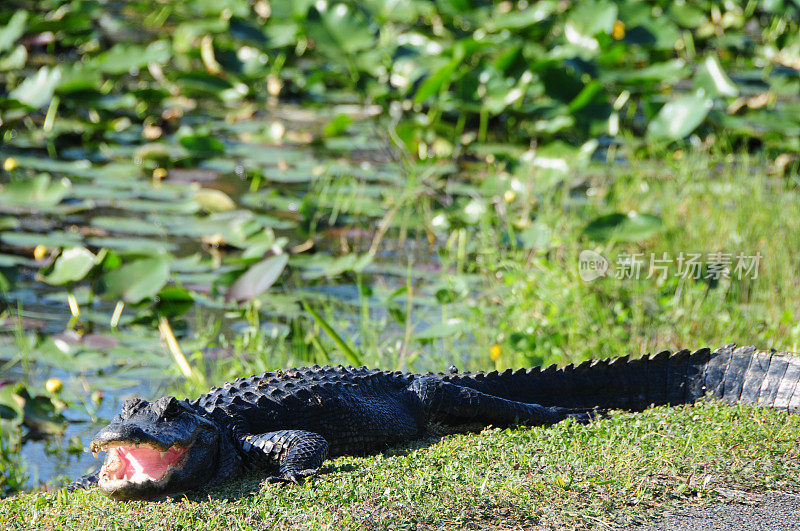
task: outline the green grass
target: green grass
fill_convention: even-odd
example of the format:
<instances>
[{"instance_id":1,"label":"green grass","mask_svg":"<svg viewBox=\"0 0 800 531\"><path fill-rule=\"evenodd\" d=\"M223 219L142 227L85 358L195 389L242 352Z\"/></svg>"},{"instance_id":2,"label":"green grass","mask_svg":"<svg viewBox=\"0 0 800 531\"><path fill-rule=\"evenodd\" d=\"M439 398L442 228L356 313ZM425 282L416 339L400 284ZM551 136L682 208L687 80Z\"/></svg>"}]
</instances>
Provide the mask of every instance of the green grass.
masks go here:
<instances>
[{"instance_id":1,"label":"green grass","mask_svg":"<svg viewBox=\"0 0 800 531\"><path fill-rule=\"evenodd\" d=\"M490 287L479 294L472 308L474 329L484 356L493 341L505 346L501 367L576 361L590 358L653 352L666 348L696 348L736 342L793 351L800 349L800 301L795 295L800 287L800 240L792 236L800 231L800 209L796 184L787 178L770 175L767 161L735 157L724 158L695 153L676 161L665 159L633 162L628 168L612 165L592 167L583 178L594 191L588 204L574 203L563 190L541 196L537 221L550 233L543 248L502 250L503 232L486 230L476 237L477 268ZM601 278L587 283L578 274L578 255L582 249L594 249L613 261L623 253L662 256L663 252L671 261L666 279L647 278L647 262L640 279ZM716 284L704 279L682 278L676 274L679 254L716 252L762 256L757 278L723 278ZM594 242L582 236L585 225L597 215L634 211L659 215L662 225L657 234L632 242Z\"/></svg>"},{"instance_id":2,"label":"green grass","mask_svg":"<svg viewBox=\"0 0 800 531\"><path fill-rule=\"evenodd\" d=\"M590 358L641 354L669 348L717 347L731 342L792 351L800 350L800 275L800 216L797 187L791 179L770 174L769 160L745 156L726 157L713 153L696 152L682 155L680 160L661 158L641 160L631 154L631 164L594 164L582 171L573 186L593 189L589 201L577 201L570 186L536 189L536 179L528 180L510 204L502 198L514 179L502 165L474 178L486 196L487 213L479 224L442 231L430 248L436 252L442 269L405 281L404 292L388 301L398 278L367 277L362 287L374 295L351 301L317 295L313 300L318 312L349 345L358 345L362 361L369 366L418 370L441 370L449 364L473 370L574 362ZM236 356L207 365L199 351L193 360L206 368L210 384L276 366L320 362L352 362L320 324L308 319L288 338L268 338L261 332L231 340ZM602 278L587 283L580 278L577 258L583 249L599 251L613 262L624 253L670 258L666 279L647 278L647 262L639 279ZM717 282L678 276L677 263L680 254L715 253L762 255L757 278L722 278ZM601 215L635 211L659 216L661 225L652 235L632 241L594 241L583 235L586 225ZM394 267L412 272L431 264L404 238L424 238L398 221L388 245L399 251ZM421 210L436 211L435 201L420 191L402 199L396 221ZM443 323L456 318L461 323L437 340L415 341L413 335L431 324ZM534 246L517 237L536 227L543 233ZM296 278L287 290L303 290L310 282ZM490 358L491 347L498 343L502 352L495 364ZM341 279L342 284L363 282L360 276ZM203 384L186 389L188 394L204 392ZM354 250L369 244L356 240L349 243ZM529 220L531 205L535 205L535 220Z\"/></svg>"},{"instance_id":3,"label":"green grass","mask_svg":"<svg viewBox=\"0 0 800 531\"><path fill-rule=\"evenodd\" d=\"M95 491L70 494L62 492L23 494L0 502L0 527L13 529L30 527L83 529L110 528L170 529L181 528L265 529L271 527L329 529L391 528L396 529L433 528L507 529L539 525L593 528L651 520L674 507L722 500L713 490L718 487L752 490L774 489L795 492L800 488L800 416L743 406L730 407L713 402L694 407L656 408L637 414L617 414L586 426L565 423L549 428L521 428L447 437L439 441L425 441L370 457L336 459L325 464L319 477L301 486L264 486L255 477L233 482L215 490L168 502L112 502Z\"/></svg>"},{"instance_id":4,"label":"green grass","mask_svg":"<svg viewBox=\"0 0 800 531\"><path fill-rule=\"evenodd\" d=\"M26 479L20 461L18 441L8 440L4 436L0 438L0 496L4 496L12 494L22 487Z\"/></svg>"}]
</instances>

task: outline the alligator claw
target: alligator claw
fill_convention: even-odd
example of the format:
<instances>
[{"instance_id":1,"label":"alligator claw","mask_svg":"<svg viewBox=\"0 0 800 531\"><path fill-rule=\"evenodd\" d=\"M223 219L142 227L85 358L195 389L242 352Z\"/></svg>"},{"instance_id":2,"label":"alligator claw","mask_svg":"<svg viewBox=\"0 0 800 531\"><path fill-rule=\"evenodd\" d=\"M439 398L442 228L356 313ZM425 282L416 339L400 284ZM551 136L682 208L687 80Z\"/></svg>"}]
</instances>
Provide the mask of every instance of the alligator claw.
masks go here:
<instances>
[{"instance_id":1,"label":"alligator claw","mask_svg":"<svg viewBox=\"0 0 800 531\"><path fill-rule=\"evenodd\" d=\"M97 472L85 475L77 479L72 482L66 487L68 492L73 492L80 489L88 489L93 487L97 485L98 479L98 474Z\"/></svg>"},{"instance_id":2,"label":"alligator claw","mask_svg":"<svg viewBox=\"0 0 800 531\"><path fill-rule=\"evenodd\" d=\"M288 477L278 476L271 476L266 479L266 484L282 484L297 483L296 480Z\"/></svg>"},{"instance_id":3,"label":"alligator claw","mask_svg":"<svg viewBox=\"0 0 800 531\"><path fill-rule=\"evenodd\" d=\"M300 484L307 478L317 474L317 469L306 469L301 471L286 473L281 476L271 476L266 479L266 482L270 484Z\"/></svg>"},{"instance_id":4,"label":"alligator claw","mask_svg":"<svg viewBox=\"0 0 800 531\"><path fill-rule=\"evenodd\" d=\"M572 420L574 422L581 424L587 424L594 419L595 415L590 412L584 412L582 413L575 413L567 414L566 419Z\"/></svg>"},{"instance_id":5,"label":"alligator claw","mask_svg":"<svg viewBox=\"0 0 800 531\"><path fill-rule=\"evenodd\" d=\"M587 424L597 418L604 418L608 415L605 411L594 409L577 409L554 407L550 409L556 423L568 419L580 424Z\"/></svg>"}]
</instances>

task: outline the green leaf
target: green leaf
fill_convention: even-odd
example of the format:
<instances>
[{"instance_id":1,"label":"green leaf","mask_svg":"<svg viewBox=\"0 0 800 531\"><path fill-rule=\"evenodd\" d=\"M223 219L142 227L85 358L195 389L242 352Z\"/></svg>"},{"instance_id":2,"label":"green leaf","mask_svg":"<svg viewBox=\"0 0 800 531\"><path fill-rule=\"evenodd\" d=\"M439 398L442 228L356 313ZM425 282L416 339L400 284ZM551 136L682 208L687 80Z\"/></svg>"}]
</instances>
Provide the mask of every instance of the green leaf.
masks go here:
<instances>
[{"instance_id":1,"label":"green leaf","mask_svg":"<svg viewBox=\"0 0 800 531\"><path fill-rule=\"evenodd\" d=\"M18 397L17 393L24 385L19 383L0 387L0 418L8 420L22 420L23 414L23 405Z\"/></svg>"},{"instance_id":2,"label":"green leaf","mask_svg":"<svg viewBox=\"0 0 800 531\"><path fill-rule=\"evenodd\" d=\"M704 89L706 93L712 96L722 96L735 97L740 93L737 87L728 76L723 69L718 59L714 56L708 56L699 67L695 77L695 87Z\"/></svg>"},{"instance_id":3,"label":"green leaf","mask_svg":"<svg viewBox=\"0 0 800 531\"><path fill-rule=\"evenodd\" d=\"M342 54L350 54L370 48L374 45L375 38L368 22L345 4L339 2L320 12L315 8L310 8L306 21L306 29L309 37L313 39L319 51L335 59L341 59Z\"/></svg>"},{"instance_id":4,"label":"green leaf","mask_svg":"<svg viewBox=\"0 0 800 531\"><path fill-rule=\"evenodd\" d=\"M702 89L693 94L681 96L665 104L653 120L647 126L647 136L652 139L673 140L680 139L688 135L698 127L705 119L713 104L712 100L706 96Z\"/></svg>"},{"instance_id":5,"label":"green leaf","mask_svg":"<svg viewBox=\"0 0 800 531\"><path fill-rule=\"evenodd\" d=\"M365 6L378 21L382 23L387 20L395 22L412 23L416 20L423 8L417 5L415 0L394 0L390 1L382 0L362 0L361 4Z\"/></svg>"},{"instance_id":6,"label":"green leaf","mask_svg":"<svg viewBox=\"0 0 800 531\"><path fill-rule=\"evenodd\" d=\"M16 231L9 231L5 232L0 232L0 238L4 243L13 247L26 248L33 248L38 245L42 245L49 248L61 247L65 245L80 245L82 242L82 237L78 234L66 231L53 231L47 234Z\"/></svg>"},{"instance_id":7,"label":"green leaf","mask_svg":"<svg viewBox=\"0 0 800 531\"><path fill-rule=\"evenodd\" d=\"M569 104L568 108L571 113L573 113L585 107L596 100L596 96L604 90L603 84L596 80L594 80L589 82L573 100Z\"/></svg>"},{"instance_id":8,"label":"green leaf","mask_svg":"<svg viewBox=\"0 0 800 531\"><path fill-rule=\"evenodd\" d=\"M55 262L51 271L46 275L41 276L40 279L45 282L52 285L59 285L83 279L96 264L96 257L93 253L82 247L74 247L64 250Z\"/></svg>"},{"instance_id":9,"label":"green leaf","mask_svg":"<svg viewBox=\"0 0 800 531\"><path fill-rule=\"evenodd\" d=\"M637 84L662 83L674 83L685 78L690 74L691 70L683 59L672 59L668 61L650 64L643 68L634 69L626 71L613 72L607 77L618 82Z\"/></svg>"},{"instance_id":10,"label":"green leaf","mask_svg":"<svg viewBox=\"0 0 800 531\"><path fill-rule=\"evenodd\" d=\"M413 334L412 338L417 341L424 342L430 341L436 339L440 339L453 336L464 330L464 322L458 319L453 319L448 322L433 325L419 332Z\"/></svg>"},{"instance_id":11,"label":"green leaf","mask_svg":"<svg viewBox=\"0 0 800 531\"><path fill-rule=\"evenodd\" d=\"M326 125L323 132L326 137L332 137L339 136L347 130L349 126L353 123L353 119L349 115L343 114L338 114Z\"/></svg>"},{"instance_id":12,"label":"green leaf","mask_svg":"<svg viewBox=\"0 0 800 531\"><path fill-rule=\"evenodd\" d=\"M564 26L564 35L568 43L575 47L582 58L587 59L594 57L600 53L600 45L595 36L600 33L610 33L617 18L618 8L614 3L606 0L585 2L576 4Z\"/></svg>"},{"instance_id":13,"label":"green leaf","mask_svg":"<svg viewBox=\"0 0 800 531\"><path fill-rule=\"evenodd\" d=\"M192 72L180 73L175 78L174 82L181 87L183 93L193 97L204 97L211 96L216 98L223 99L225 94L234 89L234 87L228 80L203 72L196 71Z\"/></svg>"},{"instance_id":14,"label":"green leaf","mask_svg":"<svg viewBox=\"0 0 800 531\"><path fill-rule=\"evenodd\" d=\"M24 45L19 45L12 51L4 56L0 57L0 71L17 70L23 68L28 56L27 50Z\"/></svg>"},{"instance_id":15,"label":"green leaf","mask_svg":"<svg viewBox=\"0 0 800 531\"><path fill-rule=\"evenodd\" d=\"M63 433L65 426L65 420L57 411L55 406L50 398L43 396L31 396L26 388L20 388L16 394L17 399L21 402L23 409L23 422L27 428L36 433L55 435Z\"/></svg>"},{"instance_id":16,"label":"green leaf","mask_svg":"<svg viewBox=\"0 0 800 531\"><path fill-rule=\"evenodd\" d=\"M138 217L120 217L98 216L91 219L90 223L92 226L101 228L112 233L125 234L166 236L166 232L163 227L149 220Z\"/></svg>"},{"instance_id":17,"label":"green leaf","mask_svg":"<svg viewBox=\"0 0 800 531\"><path fill-rule=\"evenodd\" d=\"M306 311L312 318L331 338L334 342L342 351L349 360L352 363L357 366L363 365L362 358L356 350L345 342L342 338L324 318L310 306L304 302L302 304Z\"/></svg>"},{"instance_id":18,"label":"green leaf","mask_svg":"<svg viewBox=\"0 0 800 531\"><path fill-rule=\"evenodd\" d=\"M117 44L96 59L97 65L101 71L110 74L125 74L135 69L144 67L151 63L166 63L171 57L170 43L166 41L155 41L146 47L139 45L123 43Z\"/></svg>"},{"instance_id":19,"label":"green leaf","mask_svg":"<svg viewBox=\"0 0 800 531\"><path fill-rule=\"evenodd\" d=\"M610 33L617 18L618 10L617 5L607 0L580 2L573 8L569 17L567 24L572 26L577 32L584 36L590 37L602 32L606 33Z\"/></svg>"},{"instance_id":20,"label":"green leaf","mask_svg":"<svg viewBox=\"0 0 800 531\"><path fill-rule=\"evenodd\" d=\"M61 79L56 89L59 94L86 91L99 91L103 81L101 73L99 69L93 65L82 63L74 63L63 66Z\"/></svg>"},{"instance_id":21,"label":"green leaf","mask_svg":"<svg viewBox=\"0 0 800 531\"><path fill-rule=\"evenodd\" d=\"M25 10L18 10L12 16L6 26L0 29L0 52L10 49L25 30L28 14Z\"/></svg>"},{"instance_id":22,"label":"green leaf","mask_svg":"<svg viewBox=\"0 0 800 531\"><path fill-rule=\"evenodd\" d=\"M677 3L670 3L668 12L673 21L685 28L695 29L704 24L708 21L704 11L701 8L685 2Z\"/></svg>"},{"instance_id":23,"label":"green leaf","mask_svg":"<svg viewBox=\"0 0 800 531\"><path fill-rule=\"evenodd\" d=\"M421 103L430 97L435 95L441 91L443 86L445 86L451 82L451 77L460 63L460 60L453 60L440 69L435 73L429 77L421 84L414 97L415 103Z\"/></svg>"},{"instance_id":24,"label":"green leaf","mask_svg":"<svg viewBox=\"0 0 800 531\"><path fill-rule=\"evenodd\" d=\"M516 10L501 13L497 13L486 23L486 27L492 31L496 31L504 29L518 30L533 25L546 19L559 8L557 3L549 0L541 0L524 9Z\"/></svg>"},{"instance_id":25,"label":"green leaf","mask_svg":"<svg viewBox=\"0 0 800 531\"><path fill-rule=\"evenodd\" d=\"M109 297L121 297L125 302L135 303L155 295L163 288L169 278L169 262L165 256L156 256L135 260L105 274L103 280L105 287L105 295Z\"/></svg>"},{"instance_id":26,"label":"green leaf","mask_svg":"<svg viewBox=\"0 0 800 531\"><path fill-rule=\"evenodd\" d=\"M17 86L8 96L32 108L37 109L45 106L49 104L61 77L61 72L58 66L51 68L46 66L39 69L37 73L30 76Z\"/></svg>"},{"instance_id":27,"label":"green leaf","mask_svg":"<svg viewBox=\"0 0 800 531\"><path fill-rule=\"evenodd\" d=\"M49 174L40 174L31 179L23 180L8 184L0 193L0 203L37 207L47 207L57 205L71 188L71 181L65 177L53 183Z\"/></svg>"},{"instance_id":28,"label":"green leaf","mask_svg":"<svg viewBox=\"0 0 800 531\"><path fill-rule=\"evenodd\" d=\"M309 257L295 256L292 263L305 270L302 274L305 279L319 278L325 276L332 278L337 276L347 271L359 271L366 267L371 261L372 257L367 253L360 256L355 253L351 253L335 258L328 255L319 254Z\"/></svg>"},{"instance_id":29,"label":"green leaf","mask_svg":"<svg viewBox=\"0 0 800 531\"><path fill-rule=\"evenodd\" d=\"M627 214L615 213L598 217L589 223L583 231L585 235L592 239L600 241L606 241L610 240L617 241L633 242L643 240L659 231L662 225L662 221L659 217L647 214L640 214L632 211Z\"/></svg>"},{"instance_id":30,"label":"green leaf","mask_svg":"<svg viewBox=\"0 0 800 531\"><path fill-rule=\"evenodd\" d=\"M226 296L226 301L237 300L235 301L251 300L265 291L276 282L288 263L288 254L282 254L270 257L252 266L241 276L236 280L230 288Z\"/></svg>"},{"instance_id":31,"label":"green leaf","mask_svg":"<svg viewBox=\"0 0 800 531\"><path fill-rule=\"evenodd\" d=\"M158 301L155 307L158 314L165 317L170 318L176 317L182 315L192 307L194 303L194 298L188 290L174 286L167 286L158 293L157 299Z\"/></svg>"},{"instance_id":32,"label":"green leaf","mask_svg":"<svg viewBox=\"0 0 800 531\"><path fill-rule=\"evenodd\" d=\"M194 194L193 199L199 204L201 208L207 212L226 212L236 209L236 203L226 194L222 191L210 188L202 188Z\"/></svg>"},{"instance_id":33,"label":"green leaf","mask_svg":"<svg viewBox=\"0 0 800 531\"><path fill-rule=\"evenodd\" d=\"M179 139L180 144L188 150L195 154L202 155L212 155L223 154L225 151L225 147L221 141L214 137L206 135L192 135L188 136L184 136Z\"/></svg>"}]
</instances>

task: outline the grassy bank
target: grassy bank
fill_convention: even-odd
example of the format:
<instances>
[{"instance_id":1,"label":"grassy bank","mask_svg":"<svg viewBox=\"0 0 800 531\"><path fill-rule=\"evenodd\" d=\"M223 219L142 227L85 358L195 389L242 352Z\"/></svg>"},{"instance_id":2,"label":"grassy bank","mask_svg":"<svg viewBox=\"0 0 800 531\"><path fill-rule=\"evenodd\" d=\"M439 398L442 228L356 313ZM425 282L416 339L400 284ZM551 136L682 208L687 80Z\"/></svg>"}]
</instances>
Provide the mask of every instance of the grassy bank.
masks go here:
<instances>
[{"instance_id":1,"label":"grassy bank","mask_svg":"<svg viewBox=\"0 0 800 531\"><path fill-rule=\"evenodd\" d=\"M378 457L340 458L328 463L319 477L301 486L263 486L254 478L229 483L219 489L172 501L119 503L108 500L95 491L67 495L63 492L26 494L0 501L0 527L14 529L30 527L84 529L109 528L170 529L263 529L278 525L282 528L347 529L378 528L405 529L428 528L508 529L524 526L596 528L650 520L679 505L723 500L713 489L721 487L749 490L777 489L796 493L800 484L800 417L749 407L729 407L711 403L693 407L655 408L640 414L621 414L583 426L567 423L544 429L488 430L479 434L461 435L390 450Z\"/></svg>"},{"instance_id":2,"label":"grassy bank","mask_svg":"<svg viewBox=\"0 0 800 531\"><path fill-rule=\"evenodd\" d=\"M498 369L738 342L800 351L800 241L799 160L798 7L777 2L674 4L660 0L571 2L370 1L356 7L344 2L186 1L143 0L114 7L95 0L11 0L0 12L0 497L25 489L25 439L61 440L66 421L94 422L109 418L125 393L196 395L241 375L310 363L347 363L401 370ZM165 511L199 511L185 522L202 524L211 513L326 525L367 519L445 527L463 513L482 526L502 511L508 524L606 519L599 506L610 503L618 520L681 499L656 478L646 500L614 505L641 496L629 486L614 490L600 464L616 470L602 449L584 463L595 473L575 482L554 462L544 473L501 470L488 478L468 459L449 459L463 477L436 499L438 472L427 479L397 479L386 461L402 460L410 470L425 470L438 451L452 452L474 438L453 438L424 451L386 460L356 460L355 470L327 475L315 488L277 490L231 502L119 506L80 496L66 501L31 493L2 503L3 514L44 523L114 519L164 523ZM513 456L518 436L552 437L559 429L483 436ZM604 276L582 276L580 258L587 250L606 261ZM630 438L639 421L608 420L570 436L616 425ZM654 460L649 467L622 473L630 484L660 475ZM298 491L311 500L329 491L323 506L288 503ZM79 454L88 441L75 439L52 445ZM353 477L375 491L340 490ZM682 413L667 413L666 425L683 429ZM759 261L739 272L738 256ZM374 484L357 475L375 469ZM410 495L392 494L399 481Z\"/></svg>"}]
</instances>

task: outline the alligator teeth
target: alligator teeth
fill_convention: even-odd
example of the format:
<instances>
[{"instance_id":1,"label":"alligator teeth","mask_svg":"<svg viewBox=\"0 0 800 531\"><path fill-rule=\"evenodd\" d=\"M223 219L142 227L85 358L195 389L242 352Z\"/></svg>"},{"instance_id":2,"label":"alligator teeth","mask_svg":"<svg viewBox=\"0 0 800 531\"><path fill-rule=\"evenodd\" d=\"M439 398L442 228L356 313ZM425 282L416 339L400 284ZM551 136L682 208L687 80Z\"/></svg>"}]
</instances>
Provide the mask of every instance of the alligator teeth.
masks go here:
<instances>
[{"instance_id":1,"label":"alligator teeth","mask_svg":"<svg viewBox=\"0 0 800 531\"><path fill-rule=\"evenodd\" d=\"M162 460L163 460L167 452L168 451L160 451L160 456Z\"/></svg>"}]
</instances>

